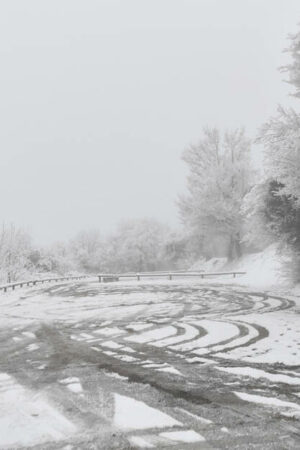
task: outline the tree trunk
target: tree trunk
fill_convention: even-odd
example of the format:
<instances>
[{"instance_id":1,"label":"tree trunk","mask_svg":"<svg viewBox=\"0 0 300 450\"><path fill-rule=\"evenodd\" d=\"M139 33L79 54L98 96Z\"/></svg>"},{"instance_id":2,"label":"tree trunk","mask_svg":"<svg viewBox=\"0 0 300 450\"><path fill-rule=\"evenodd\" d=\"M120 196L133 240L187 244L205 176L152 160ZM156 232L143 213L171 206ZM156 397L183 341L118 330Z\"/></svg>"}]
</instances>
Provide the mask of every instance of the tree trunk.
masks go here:
<instances>
[{"instance_id":1,"label":"tree trunk","mask_svg":"<svg viewBox=\"0 0 300 450\"><path fill-rule=\"evenodd\" d=\"M229 240L228 251L228 261L232 261L242 256L242 251L240 241L239 233L235 234L237 235L231 235Z\"/></svg>"}]
</instances>

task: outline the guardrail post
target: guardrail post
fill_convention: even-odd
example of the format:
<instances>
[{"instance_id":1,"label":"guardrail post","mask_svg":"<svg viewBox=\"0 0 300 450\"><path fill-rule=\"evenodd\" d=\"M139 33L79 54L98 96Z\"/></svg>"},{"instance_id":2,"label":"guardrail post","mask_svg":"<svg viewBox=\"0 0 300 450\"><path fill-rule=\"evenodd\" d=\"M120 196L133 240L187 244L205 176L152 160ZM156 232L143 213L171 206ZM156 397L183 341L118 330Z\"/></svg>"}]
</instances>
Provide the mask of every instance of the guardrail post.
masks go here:
<instances>
[{"instance_id":1,"label":"guardrail post","mask_svg":"<svg viewBox=\"0 0 300 450\"><path fill-rule=\"evenodd\" d=\"M102 278L100 275L98 277L99 279L100 284L102 282Z\"/></svg>"},{"instance_id":2,"label":"guardrail post","mask_svg":"<svg viewBox=\"0 0 300 450\"><path fill-rule=\"evenodd\" d=\"M233 273L233 278L235 278L236 277L236 273Z\"/></svg>"},{"instance_id":3,"label":"guardrail post","mask_svg":"<svg viewBox=\"0 0 300 450\"><path fill-rule=\"evenodd\" d=\"M141 275L137 274L137 281L140 281L140 276Z\"/></svg>"},{"instance_id":4,"label":"guardrail post","mask_svg":"<svg viewBox=\"0 0 300 450\"><path fill-rule=\"evenodd\" d=\"M169 274L169 280L172 280L172 274Z\"/></svg>"}]
</instances>

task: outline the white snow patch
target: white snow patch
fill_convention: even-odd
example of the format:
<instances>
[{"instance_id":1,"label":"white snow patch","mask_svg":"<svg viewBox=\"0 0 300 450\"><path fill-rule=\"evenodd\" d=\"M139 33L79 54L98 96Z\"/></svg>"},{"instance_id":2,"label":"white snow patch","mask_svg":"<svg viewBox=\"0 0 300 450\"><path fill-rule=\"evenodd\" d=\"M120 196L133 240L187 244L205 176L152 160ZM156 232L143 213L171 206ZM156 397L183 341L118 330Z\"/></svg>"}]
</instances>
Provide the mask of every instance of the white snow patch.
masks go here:
<instances>
[{"instance_id":1,"label":"white snow patch","mask_svg":"<svg viewBox=\"0 0 300 450\"><path fill-rule=\"evenodd\" d=\"M193 341L171 347L173 349L183 351L189 351L193 350L193 353L199 354L203 354L208 352L208 350L202 348L209 345L213 345L225 340L232 338L238 337L239 333L239 328L235 325L224 321L216 320L205 320L205 319L198 322L207 332L206 335L198 339L193 340ZM195 352L194 349L198 349Z\"/></svg>"},{"instance_id":2,"label":"white snow patch","mask_svg":"<svg viewBox=\"0 0 300 450\"><path fill-rule=\"evenodd\" d=\"M129 438L130 443L135 446L141 448L152 448L156 447L144 438L140 436L133 436Z\"/></svg>"},{"instance_id":3,"label":"white snow patch","mask_svg":"<svg viewBox=\"0 0 300 450\"><path fill-rule=\"evenodd\" d=\"M181 426L181 423L170 416L154 408L149 406L142 401L138 401L133 398L114 393L115 407L114 424L121 429L125 430L134 429L159 428L166 427Z\"/></svg>"},{"instance_id":4,"label":"white snow patch","mask_svg":"<svg viewBox=\"0 0 300 450\"><path fill-rule=\"evenodd\" d=\"M147 328L152 327L152 324L144 323L137 323L129 325L126 328L130 330L137 331L139 331Z\"/></svg>"},{"instance_id":5,"label":"white snow patch","mask_svg":"<svg viewBox=\"0 0 300 450\"><path fill-rule=\"evenodd\" d=\"M75 383L71 383L67 385L67 388L74 393L81 393L83 391L81 383L77 382Z\"/></svg>"},{"instance_id":6,"label":"white snow patch","mask_svg":"<svg viewBox=\"0 0 300 450\"><path fill-rule=\"evenodd\" d=\"M197 363L205 364L209 365L214 364L218 364L218 362L211 360L199 357L193 357L191 358L186 358L186 360L187 362L192 364Z\"/></svg>"},{"instance_id":7,"label":"white snow patch","mask_svg":"<svg viewBox=\"0 0 300 450\"><path fill-rule=\"evenodd\" d=\"M165 432L158 434L162 437L169 439L173 441L177 441L187 443L191 443L196 442L205 441L205 438L201 435L193 430L183 430L181 431Z\"/></svg>"},{"instance_id":8,"label":"white snow patch","mask_svg":"<svg viewBox=\"0 0 300 450\"><path fill-rule=\"evenodd\" d=\"M54 441L68 438L77 431L75 426L58 411L39 395L35 395L30 391L25 389L7 374L0 374L0 448L40 445L49 441Z\"/></svg>"},{"instance_id":9,"label":"white snow patch","mask_svg":"<svg viewBox=\"0 0 300 450\"><path fill-rule=\"evenodd\" d=\"M79 382L79 378L75 377L69 377L61 380L59 380L59 383L64 384L75 383Z\"/></svg>"},{"instance_id":10,"label":"white snow patch","mask_svg":"<svg viewBox=\"0 0 300 450\"><path fill-rule=\"evenodd\" d=\"M119 373L111 372L106 372L106 375L112 378L123 380L128 380L128 377L117 374Z\"/></svg>"},{"instance_id":11,"label":"white snow patch","mask_svg":"<svg viewBox=\"0 0 300 450\"><path fill-rule=\"evenodd\" d=\"M257 379L265 378L272 382L277 383L283 383L293 385L300 385L300 378L295 378L287 375L279 374L274 374L266 372L264 370L248 367L216 367L216 369L222 371L236 375L246 376Z\"/></svg>"},{"instance_id":12,"label":"white snow patch","mask_svg":"<svg viewBox=\"0 0 300 450\"><path fill-rule=\"evenodd\" d=\"M122 351L130 353L136 353L136 351L130 347L126 346L123 346L122 349Z\"/></svg>"},{"instance_id":13,"label":"white snow patch","mask_svg":"<svg viewBox=\"0 0 300 450\"><path fill-rule=\"evenodd\" d=\"M191 325L182 323L180 323L180 327L185 329L185 333L181 335L173 337L167 338L163 340L158 341L151 343L151 345L159 347L173 345L177 344L183 341L194 339L199 334L199 330Z\"/></svg>"},{"instance_id":14,"label":"white snow patch","mask_svg":"<svg viewBox=\"0 0 300 450\"><path fill-rule=\"evenodd\" d=\"M127 355L118 355L115 357L121 360L121 361L128 362L133 362L138 361L138 359L134 357Z\"/></svg>"},{"instance_id":15,"label":"white snow patch","mask_svg":"<svg viewBox=\"0 0 300 450\"><path fill-rule=\"evenodd\" d=\"M168 327L159 328L143 333L139 335L131 336L124 339L126 340L138 343L147 343L151 341L160 339L176 334L177 332L176 328L172 326L166 326Z\"/></svg>"},{"instance_id":16,"label":"white snow patch","mask_svg":"<svg viewBox=\"0 0 300 450\"><path fill-rule=\"evenodd\" d=\"M269 335L249 346L237 348L231 351L224 353L217 353L216 356L227 359L233 359L253 363L267 363L271 364L280 363L287 365L298 365L300 353L300 328L298 314L292 314L288 311L276 311L265 314L247 314L247 321L262 326L268 330ZM242 323L243 317L240 316L236 318Z\"/></svg>"},{"instance_id":17,"label":"white snow patch","mask_svg":"<svg viewBox=\"0 0 300 450\"><path fill-rule=\"evenodd\" d=\"M244 322L242 324L247 327L248 331L248 334L244 336L238 338L227 344L221 345L217 345L210 349L211 352L213 350L215 353L216 351L221 352L226 349L227 350L233 347L236 347L241 346L245 344L254 338L258 337L258 331L252 326Z\"/></svg>"},{"instance_id":18,"label":"white snow patch","mask_svg":"<svg viewBox=\"0 0 300 450\"><path fill-rule=\"evenodd\" d=\"M110 336L117 335L125 333L125 331L120 329L117 327L110 327L112 328L105 327L107 328L102 328L98 330L95 330L94 333L99 334L105 335L106 336Z\"/></svg>"},{"instance_id":19,"label":"white snow patch","mask_svg":"<svg viewBox=\"0 0 300 450\"><path fill-rule=\"evenodd\" d=\"M165 372L178 375L181 376L183 376L183 374L175 368L171 366L169 367L160 368L156 369L156 371Z\"/></svg>"},{"instance_id":20,"label":"white snow patch","mask_svg":"<svg viewBox=\"0 0 300 450\"><path fill-rule=\"evenodd\" d=\"M284 258L279 254L277 245L272 244L264 250L262 252L246 255L241 258L232 265L226 265L226 270L232 270L247 271L246 275L242 276L243 283L256 287L264 287L282 284L284 282L282 274L283 274L282 267L284 260Z\"/></svg>"},{"instance_id":21,"label":"white snow patch","mask_svg":"<svg viewBox=\"0 0 300 450\"><path fill-rule=\"evenodd\" d=\"M39 345L35 343L33 343L31 344L26 347L29 352L34 351L38 349L39 349Z\"/></svg>"},{"instance_id":22,"label":"white snow patch","mask_svg":"<svg viewBox=\"0 0 300 450\"><path fill-rule=\"evenodd\" d=\"M93 336L89 334L85 333L80 333L80 336L84 338L85 339L93 339Z\"/></svg>"},{"instance_id":23,"label":"white snow patch","mask_svg":"<svg viewBox=\"0 0 300 450\"><path fill-rule=\"evenodd\" d=\"M29 338L35 339L36 337L36 335L32 332L30 332L26 331L22 333L23 335Z\"/></svg>"},{"instance_id":24,"label":"white snow patch","mask_svg":"<svg viewBox=\"0 0 300 450\"><path fill-rule=\"evenodd\" d=\"M106 341L99 345L103 346L113 349L119 349L123 346L113 341Z\"/></svg>"},{"instance_id":25,"label":"white snow patch","mask_svg":"<svg viewBox=\"0 0 300 450\"><path fill-rule=\"evenodd\" d=\"M176 409L185 414L186 414L191 417L203 424L212 424L213 422L211 420L203 418L203 417L197 415L185 410L181 408L178 408Z\"/></svg>"},{"instance_id":26,"label":"white snow patch","mask_svg":"<svg viewBox=\"0 0 300 450\"><path fill-rule=\"evenodd\" d=\"M236 396L240 398L245 401L252 402L260 404L267 406L282 408L289 410L290 411L281 411L281 414L287 416L291 417L300 418L300 406L295 403L284 401L274 397L267 397L258 395L239 392L234 392Z\"/></svg>"}]
</instances>

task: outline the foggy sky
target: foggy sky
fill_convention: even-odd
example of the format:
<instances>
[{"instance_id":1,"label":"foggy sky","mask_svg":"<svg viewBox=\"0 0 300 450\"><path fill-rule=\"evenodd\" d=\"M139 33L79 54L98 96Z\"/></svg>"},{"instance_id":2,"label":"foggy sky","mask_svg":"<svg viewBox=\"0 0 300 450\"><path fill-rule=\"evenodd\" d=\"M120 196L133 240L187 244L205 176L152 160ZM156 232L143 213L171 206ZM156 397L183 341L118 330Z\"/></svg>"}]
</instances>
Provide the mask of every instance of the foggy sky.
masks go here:
<instances>
[{"instance_id":1,"label":"foggy sky","mask_svg":"<svg viewBox=\"0 0 300 450\"><path fill-rule=\"evenodd\" d=\"M119 220L130 217L152 216L176 226L178 222L176 200L178 194L184 190L186 170L180 156L185 147L200 138L202 126L234 127L244 125L249 136L254 138L258 127L276 111L277 104L297 105L296 101L288 97L291 87L282 81L284 76L276 69L287 61L287 55L281 52L288 45L287 34L296 31L300 16L300 0L50 0L1 0L0 5L0 145L1 163L0 186L0 220L23 226L33 232L39 244L69 238L83 228L97 228L106 234Z\"/></svg>"}]
</instances>

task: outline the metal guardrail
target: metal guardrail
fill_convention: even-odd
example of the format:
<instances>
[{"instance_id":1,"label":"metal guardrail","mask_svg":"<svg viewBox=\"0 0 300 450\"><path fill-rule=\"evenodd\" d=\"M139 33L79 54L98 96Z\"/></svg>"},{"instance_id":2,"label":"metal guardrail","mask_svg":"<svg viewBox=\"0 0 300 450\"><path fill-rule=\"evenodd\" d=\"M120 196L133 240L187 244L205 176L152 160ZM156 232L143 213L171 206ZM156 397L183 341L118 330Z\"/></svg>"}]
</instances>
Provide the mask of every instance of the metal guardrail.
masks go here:
<instances>
[{"instance_id":1,"label":"metal guardrail","mask_svg":"<svg viewBox=\"0 0 300 450\"><path fill-rule=\"evenodd\" d=\"M7 292L8 288L13 290L17 287L30 286L34 286L40 283L41 284L54 281L54 282L63 281L74 280L78 280L83 279L89 277L86 275L83 275L79 276L73 276L59 277L43 279L37 279L33 280L23 281L1 285L0 286L0 291Z\"/></svg>"},{"instance_id":2,"label":"metal guardrail","mask_svg":"<svg viewBox=\"0 0 300 450\"><path fill-rule=\"evenodd\" d=\"M176 277L182 278L189 277L199 277L202 279L206 277L212 276L233 275L234 279L238 275L243 275L247 273L242 271L226 272L214 272L192 271L162 271L160 272L152 272L130 273L121 273L111 274L107 273L103 274L98 274L97 276L100 282L118 281L122 278L130 278L137 279L138 282L143 278L162 278L166 277L170 280ZM85 279L91 277L91 275L81 275L79 276L74 276L58 277L43 279L39 279L23 281L16 282L3 285L0 285L0 291L6 292L10 289L14 291L16 287L33 286L49 282L54 282Z\"/></svg>"},{"instance_id":3,"label":"metal guardrail","mask_svg":"<svg viewBox=\"0 0 300 450\"><path fill-rule=\"evenodd\" d=\"M108 274L110 273L104 274L98 274L99 283L100 282L118 281L122 278L136 278L138 282L143 278L153 278L166 277L170 280L176 277L199 277L202 279L206 277L212 276L233 275L233 279L238 275L244 275L247 273L242 271L226 272L211 272L189 271L184 271L180 272L176 271L169 272L144 272L138 273Z\"/></svg>"}]
</instances>

